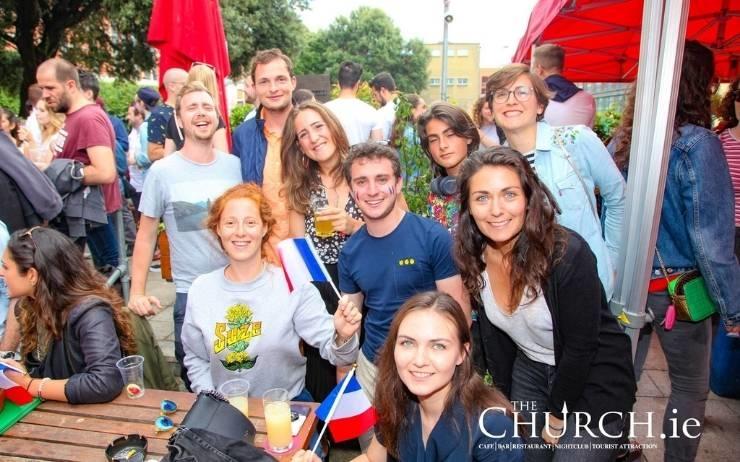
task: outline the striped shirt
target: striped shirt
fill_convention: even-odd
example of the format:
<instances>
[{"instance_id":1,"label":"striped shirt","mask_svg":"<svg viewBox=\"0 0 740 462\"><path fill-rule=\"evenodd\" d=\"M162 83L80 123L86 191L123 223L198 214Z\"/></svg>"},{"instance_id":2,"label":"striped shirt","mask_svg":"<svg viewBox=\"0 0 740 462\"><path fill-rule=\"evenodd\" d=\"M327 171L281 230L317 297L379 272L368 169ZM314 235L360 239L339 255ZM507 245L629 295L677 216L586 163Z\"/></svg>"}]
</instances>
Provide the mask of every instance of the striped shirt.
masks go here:
<instances>
[{"instance_id":1,"label":"striped shirt","mask_svg":"<svg viewBox=\"0 0 740 462\"><path fill-rule=\"evenodd\" d=\"M526 153L521 153L528 162L533 171L536 173L535 164L535 150L533 150Z\"/></svg>"},{"instance_id":2,"label":"striped shirt","mask_svg":"<svg viewBox=\"0 0 740 462\"><path fill-rule=\"evenodd\" d=\"M721 142L726 156L735 196L735 226L740 228L740 141L733 136L729 129L725 129L719 136Z\"/></svg>"}]
</instances>

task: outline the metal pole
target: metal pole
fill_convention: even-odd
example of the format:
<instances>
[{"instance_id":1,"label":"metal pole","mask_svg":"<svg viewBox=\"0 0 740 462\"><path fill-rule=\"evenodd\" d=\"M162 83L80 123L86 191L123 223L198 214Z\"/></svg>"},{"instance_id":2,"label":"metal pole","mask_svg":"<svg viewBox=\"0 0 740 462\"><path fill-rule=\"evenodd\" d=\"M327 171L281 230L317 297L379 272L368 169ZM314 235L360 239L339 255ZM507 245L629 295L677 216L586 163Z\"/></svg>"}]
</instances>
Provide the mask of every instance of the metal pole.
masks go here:
<instances>
[{"instance_id":1,"label":"metal pole","mask_svg":"<svg viewBox=\"0 0 740 462\"><path fill-rule=\"evenodd\" d=\"M640 330L647 320L645 307L648 282L651 273L661 211L673 126L688 12L689 0L645 0L643 18L638 79L626 201L625 226L618 267L625 269L618 279L612 305L613 312L623 312L629 320L626 331L631 337L634 355Z\"/></svg>"},{"instance_id":2,"label":"metal pole","mask_svg":"<svg viewBox=\"0 0 740 462\"><path fill-rule=\"evenodd\" d=\"M447 77L448 69L447 71L448 55L448 26L452 19L452 18L449 14L449 4L450 0L444 0L444 12L443 21L444 23L442 49L442 63L441 86L441 94L440 99L446 102L448 98L447 93Z\"/></svg>"}]
</instances>

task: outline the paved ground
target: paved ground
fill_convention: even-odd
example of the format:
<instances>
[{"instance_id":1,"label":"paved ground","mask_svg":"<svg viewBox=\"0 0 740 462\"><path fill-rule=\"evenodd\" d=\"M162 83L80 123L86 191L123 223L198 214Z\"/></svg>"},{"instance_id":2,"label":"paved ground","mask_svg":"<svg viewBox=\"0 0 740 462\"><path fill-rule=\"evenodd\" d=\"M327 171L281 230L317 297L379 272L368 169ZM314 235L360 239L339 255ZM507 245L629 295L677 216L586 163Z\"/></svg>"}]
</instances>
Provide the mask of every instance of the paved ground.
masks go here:
<instances>
[{"instance_id":1,"label":"paved ground","mask_svg":"<svg viewBox=\"0 0 740 462\"><path fill-rule=\"evenodd\" d=\"M643 461L655 462L663 460L663 441L657 436L661 433L663 413L670 390L666 361L655 337L645 365L645 370L639 383L635 410L642 419L649 412L653 412L653 438L647 438L647 427L638 425L638 441L644 444ZM707 403L705 428L696 462L713 462L737 460L740 452L740 401L722 398L711 393ZM149 319L163 351L174 366L174 339L172 315L172 306L174 302L174 285L162 280L159 272L150 272L148 280L148 293L158 296L163 306L163 311ZM352 450L332 450L330 462L345 462L359 453Z\"/></svg>"}]
</instances>

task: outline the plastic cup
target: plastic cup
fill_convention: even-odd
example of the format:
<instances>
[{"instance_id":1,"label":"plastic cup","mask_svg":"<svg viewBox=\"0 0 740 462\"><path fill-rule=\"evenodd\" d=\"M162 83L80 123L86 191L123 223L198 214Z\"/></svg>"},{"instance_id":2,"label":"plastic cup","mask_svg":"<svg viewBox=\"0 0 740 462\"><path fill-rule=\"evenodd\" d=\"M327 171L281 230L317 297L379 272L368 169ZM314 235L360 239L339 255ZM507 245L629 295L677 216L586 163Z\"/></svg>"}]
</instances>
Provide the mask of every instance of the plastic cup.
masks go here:
<instances>
[{"instance_id":1,"label":"plastic cup","mask_svg":"<svg viewBox=\"0 0 740 462\"><path fill-rule=\"evenodd\" d=\"M287 390L280 388L275 388L265 392L263 396L263 407L267 430L267 437L270 450L275 453L283 453L289 451L292 446L291 413Z\"/></svg>"},{"instance_id":2,"label":"plastic cup","mask_svg":"<svg viewBox=\"0 0 740 462\"><path fill-rule=\"evenodd\" d=\"M225 382L218 387L218 391L227 399L232 406L236 408L246 417L248 417L248 395L250 384L248 380L240 378L235 378Z\"/></svg>"},{"instance_id":3,"label":"plastic cup","mask_svg":"<svg viewBox=\"0 0 740 462\"><path fill-rule=\"evenodd\" d=\"M132 399L136 399L144 396L145 391L144 382L144 372L143 368L144 362L144 357L139 355L131 355L118 360L116 364L123 378L125 389L128 397Z\"/></svg>"}]
</instances>

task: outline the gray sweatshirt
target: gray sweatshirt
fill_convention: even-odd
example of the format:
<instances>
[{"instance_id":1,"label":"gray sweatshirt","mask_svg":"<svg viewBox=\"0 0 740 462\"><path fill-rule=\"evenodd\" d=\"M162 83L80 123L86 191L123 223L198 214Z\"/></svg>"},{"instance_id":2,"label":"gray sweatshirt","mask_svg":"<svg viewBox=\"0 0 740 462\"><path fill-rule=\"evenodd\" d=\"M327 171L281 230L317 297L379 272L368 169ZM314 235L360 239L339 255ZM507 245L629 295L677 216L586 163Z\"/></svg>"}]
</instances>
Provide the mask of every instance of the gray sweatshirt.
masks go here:
<instances>
[{"instance_id":1,"label":"gray sweatshirt","mask_svg":"<svg viewBox=\"0 0 740 462\"><path fill-rule=\"evenodd\" d=\"M337 365L352 364L357 358L359 342L356 334L349 342L337 348L334 341L335 333L333 318L327 311L318 291L313 285L307 284L290 292L281 269L267 264L262 273L253 281L246 283L234 283L224 277L224 268L199 276L193 283L189 291L185 318L181 336L185 354L184 362L194 392L216 388L231 378L242 377L250 381L249 396L260 397L267 389L279 387L287 389L291 398L297 395L305 388L306 358L299 352L299 342L302 338L306 343L318 348L322 357Z\"/></svg>"}]
</instances>

